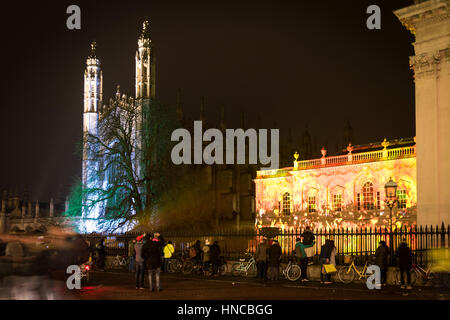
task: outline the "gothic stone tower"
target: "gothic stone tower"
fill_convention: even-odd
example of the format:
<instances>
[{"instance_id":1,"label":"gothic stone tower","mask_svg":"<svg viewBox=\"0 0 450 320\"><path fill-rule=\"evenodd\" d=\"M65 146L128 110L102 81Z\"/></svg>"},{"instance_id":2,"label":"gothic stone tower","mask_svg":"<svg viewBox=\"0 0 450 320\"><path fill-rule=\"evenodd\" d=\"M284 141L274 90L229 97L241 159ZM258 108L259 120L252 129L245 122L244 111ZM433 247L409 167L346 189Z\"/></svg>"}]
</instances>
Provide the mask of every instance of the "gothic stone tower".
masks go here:
<instances>
[{"instance_id":1,"label":"gothic stone tower","mask_svg":"<svg viewBox=\"0 0 450 320\"><path fill-rule=\"evenodd\" d=\"M139 108L139 114L137 118L135 127L136 137L136 163L138 175L142 178L145 174L145 169L150 166L145 162L154 160L145 153L150 149L149 126L148 122L150 121L149 116L151 102L155 97L155 63L154 52L150 35L149 23L146 19L143 24L143 28L140 36L138 40L138 48L136 54L136 69L135 86L136 102ZM152 157L157 156L153 152Z\"/></svg>"},{"instance_id":2,"label":"gothic stone tower","mask_svg":"<svg viewBox=\"0 0 450 320\"><path fill-rule=\"evenodd\" d=\"M418 225L450 223L450 82L450 18L449 14L450 0L416 0L414 5L398 10L394 12L403 25L415 35L414 49L416 55L410 58L410 64L414 72L416 108L417 164L417 187Z\"/></svg>"},{"instance_id":3,"label":"gothic stone tower","mask_svg":"<svg viewBox=\"0 0 450 320\"><path fill-rule=\"evenodd\" d=\"M100 66L100 61L97 57L96 52L96 44L94 41L91 45L91 52L86 63L86 68L84 76L84 102L83 125L83 133L86 138L88 134L97 135L98 128L99 108L102 104L102 82L103 84L102 72ZM88 144L85 142L83 146L82 179L83 187L90 188L96 180L95 176L98 165L97 161L90 153ZM83 211L83 217L85 217L85 213Z\"/></svg>"}]
</instances>

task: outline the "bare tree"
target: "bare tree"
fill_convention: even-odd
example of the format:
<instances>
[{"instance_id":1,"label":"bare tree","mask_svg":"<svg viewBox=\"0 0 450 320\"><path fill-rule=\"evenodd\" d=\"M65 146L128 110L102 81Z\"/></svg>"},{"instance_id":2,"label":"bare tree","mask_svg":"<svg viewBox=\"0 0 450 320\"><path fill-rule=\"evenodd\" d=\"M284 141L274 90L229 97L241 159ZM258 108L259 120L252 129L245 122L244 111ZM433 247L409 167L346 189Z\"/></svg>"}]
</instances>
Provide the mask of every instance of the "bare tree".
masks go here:
<instances>
[{"instance_id":1,"label":"bare tree","mask_svg":"<svg viewBox=\"0 0 450 320\"><path fill-rule=\"evenodd\" d=\"M171 116L172 114L168 108L163 112L163 106L156 101L134 100L118 93L99 114L97 134L86 133L84 137L85 151L88 161L87 180L82 190L82 209L85 217L89 217L94 210L103 230L112 231L130 223L135 223L147 218L152 214L152 201L157 202L156 196L163 191L164 185L162 177L166 172L164 164L168 152L167 144L170 140Z\"/></svg>"}]
</instances>

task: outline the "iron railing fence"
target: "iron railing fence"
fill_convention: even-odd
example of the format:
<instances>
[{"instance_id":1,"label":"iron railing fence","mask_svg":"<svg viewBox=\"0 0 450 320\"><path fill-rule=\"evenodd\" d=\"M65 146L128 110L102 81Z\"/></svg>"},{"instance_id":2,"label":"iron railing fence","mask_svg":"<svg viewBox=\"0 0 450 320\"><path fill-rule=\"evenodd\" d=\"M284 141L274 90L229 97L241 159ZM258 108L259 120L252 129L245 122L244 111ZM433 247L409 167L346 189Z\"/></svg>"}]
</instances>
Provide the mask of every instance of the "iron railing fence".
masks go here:
<instances>
[{"instance_id":1,"label":"iron railing fence","mask_svg":"<svg viewBox=\"0 0 450 320\"><path fill-rule=\"evenodd\" d=\"M326 239L334 240L337 253L336 258L338 264L343 263L344 255L352 255L357 264L363 264L367 258L374 254L381 240L385 241L390 248L392 259L400 244L404 239L415 256L417 263L427 265L430 258L427 253L429 249L440 248L449 248L450 225L446 227L442 225L441 227L408 227L397 229L390 233L388 229L383 227L379 228L343 229L326 230L322 229L313 231L315 238L314 253L317 261L320 250ZM197 240L201 241L203 246L205 240L213 241L218 240L222 253L226 259L231 260L245 257L249 254L254 254L258 244L267 235L259 228L258 230L244 230L239 232L234 230L226 230L206 232L161 232L166 241L171 240L174 244L177 251L184 251ZM141 233L127 233L125 234L92 234L83 236L92 246L102 239L106 239L107 255L127 255L129 243ZM294 255L296 239L305 231L301 228L279 230L274 233L282 248L283 258Z\"/></svg>"}]
</instances>

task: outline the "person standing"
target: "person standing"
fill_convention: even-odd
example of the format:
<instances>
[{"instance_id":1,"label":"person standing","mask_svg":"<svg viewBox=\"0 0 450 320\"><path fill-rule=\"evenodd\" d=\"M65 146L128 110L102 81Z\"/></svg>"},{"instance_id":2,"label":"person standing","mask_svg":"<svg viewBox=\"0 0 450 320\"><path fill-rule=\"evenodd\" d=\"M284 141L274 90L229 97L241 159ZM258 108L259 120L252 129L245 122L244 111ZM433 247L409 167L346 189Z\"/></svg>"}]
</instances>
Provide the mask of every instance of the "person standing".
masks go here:
<instances>
[{"instance_id":1,"label":"person standing","mask_svg":"<svg viewBox=\"0 0 450 320\"><path fill-rule=\"evenodd\" d=\"M256 250L255 257L255 258L257 265L257 278L262 281L266 280L267 274L266 276L267 265L268 251L268 247L265 239L262 239Z\"/></svg>"},{"instance_id":2,"label":"person standing","mask_svg":"<svg viewBox=\"0 0 450 320\"><path fill-rule=\"evenodd\" d=\"M220 256L221 250L220 252L220 247L217 240L210 246L210 259L212 266L212 272L211 276L216 276L218 275L218 271L220 264Z\"/></svg>"},{"instance_id":3,"label":"person standing","mask_svg":"<svg viewBox=\"0 0 450 320\"><path fill-rule=\"evenodd\" d=\"M106 250L104 242L105 242L105 239L104 238L100 240L96 247L97 255L97 266L99 271L104 271L105 267L106 255Z\"/></svg>"},{"instance_id":4,"label":"person standing","mask_svg":"<svg viewBox=\"0 0 450 320\"><path fill-rule=\"evenodd\" d=\"M277 240L274 240L271 247L269 248L268 253L268 276L270 280L278 280L280 263L282 252L280 245L279 245Z\"/></svg>"},{"instance_id":5,"label":"person standing","mask_svg":"<svg viewBox=\"0 0 450 320\"><path fill-rule=\"evenodd\" d=\"M300 261L301 275L301 281L309 281L307 274L308 258L305 251L305 248L309 248L314 246L314 242L308 245L306 245L302 242L300 238L295 239L297 240L295 247L296 256L299 260Z\"/></svg>"},{"instance_id":6,"label":"person standing","mask_svg":"<svg viewBox=\"0 0 450 320\"><path fill-rule=\"evenodd\" d=\"M195 257L193 258L194 262L194 264L199 265L201 264L202 260L202 252L203 254L201 247L201 241L199 240L197 240L194 245L193 247L195 251Z\"/></svg>"},{"instance_id":7,"label":"person standing","mask_svg":"<svg viewBox=\"0 0 450 320\"><path fill-rule=\"evenodd\" d=\"M203 266L204 274L207 275L210 269L210 244L208 239L206 240L205 241L205 245L204 245L202 250L203 254Z\"/></svg>"},{"instance_id":8,"label":"person standing","mask_svg":"<svg viewBox=\"0 0 450 320\"><path fill-rule=\"evenodd\" d=\"M135 253L134 246L137 240L133 239L129 241L128 246L129 267L129 272L134 272L135 270Z\"/></svg>"},{"instance_id":9,"label":"person standing","mask_svg":"<svg viewBox=\"0 0 450 320\"><path fill-rule=\"evenodd\" d=\"M411 284L411 279L412 257L412 253L406 242L406 239L403 239L397 251L396 256L397 256L399 260L399 264L401 284L401 288L405 290L404 273L406 273L407 277L407 284L406 288L407 290L411 290L412 289Z\"/></svg>"},{"instance_id":10,"label":"person standing","mask_svg":"<svg viewBox=\"0 0 450 320\"><path fill-rule=\"evenodd\" d=\"M385 241L381 241L379 242L379 246L377 249L375 253L375 264L380 267L381 277L381 284L382 286L386 286L387 277L388 259L389 253L389 249Z\"/></svg>"},{"instance_id":11,"label":"person standing","mask_svg":"<svg viewBox=\"0 0 450 320\"><path fill-rule=\"evenodd\" d=\"M330 275L326 273L324 266L325 264L329 264L330 263L331 253L332 248L331 248L329 239L325 240L325 244L321 246L321 250L319 258L320 259L321 271L320 275L322 284L329 284L331 279Z\"/></svg>"},{"instance_id":12,"label":"person standing","mask_svg":"<svg viewBox=\"0 0 450 320\"><path fill-rule=\"evenodd\" d=\"M157 292L161 291L160 280L160 275L162 264L161 254L164 241L163 237L159 233L155 233L152 239L145 244L143 248L144 257L147 259L147 263L149 275L149 289L154 292L155 286ZM154 286L153 279L153 274L155 278L155 284Z\"/></svg>"},{"instance_id":13,"label":"person standing","mask_svg":"<svg viewBox=\"0 0 450 320\"><path fill-rule=\"evenodd\" d=\"M164 256L163 272L168 272L168 263L172 257L175 250L172 241L169 240L167 244L165 245L163 250Z\"/></svg>"},{"instance_id":14,"label":"person standing","mask_svg":"<svg viewBox=\"0 0 450 320\"><path fill-rule=\"evenodd\" d=\"M309 226L307 226L301 236L303 239L303 244L304 244L306 249L305 250L307 259L307 263L308 265L312 265L313 263L314 249L311 245L311 247L306 247L307 246L311 244L315 241L315 237Z\"/></svg>"},{"instance_id":15,"label":"person standing","mask_svg":"<svg viewBox=\"0 0 450 320\"><path fill-rule=\"evenodd\" d=\"M330 240L330 246L332 249L331 248L330 262L328 262L336 267L336 255L337 251L336 249L334 240ZM331 274L329 278L329 283L327 284L331 284Z\"/></svg>"},{"instance_id":16,"label":"person standing","mask_svg":"<svg viewBox=\"0 0 450 320\"><path fill-rule=\"evenodd\" d=\"M144 285L145 265L145 258L143 254L143 241L144 237L143 235L136 237L136 242L134 245L135 258L136 268L136 289L144 289Z\"/></svg>"}]
</instances>

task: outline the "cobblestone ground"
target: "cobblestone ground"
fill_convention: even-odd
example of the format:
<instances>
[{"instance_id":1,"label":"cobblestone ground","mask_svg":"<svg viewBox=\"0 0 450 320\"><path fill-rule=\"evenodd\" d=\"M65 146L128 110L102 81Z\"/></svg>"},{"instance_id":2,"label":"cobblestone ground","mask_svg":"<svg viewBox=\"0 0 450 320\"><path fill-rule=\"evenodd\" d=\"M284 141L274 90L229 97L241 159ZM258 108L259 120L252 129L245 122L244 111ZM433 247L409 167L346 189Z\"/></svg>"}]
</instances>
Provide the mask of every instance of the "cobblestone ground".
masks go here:
<instances>
[{"instance_id":1,"label":"cobblestone ground","mask_svg":"<svg viewBox=\"0 0 450 320\"><path fill-rule=\"evenodd\" d=\"M215 278L206 278L201 276L174 274L161 274L162 291L157 293L148 290L148 278L145 283L146 289L135 289L135 278L133 273L119 272L92 272L91 283L80 290L75 290L64 297L68 299L95 300L100 299L145 300L171 299L182 300L233 299L254 300L258 299L265 300L289 300L296 299L307 300L311 299L342 300L450 300L448 292L443 295L439 294L436 289L428 287L416 287L409 291L402 290L397 286L388 286L380 290L370 290L361 282L354 283L347 285L340 283L336 283L326 286L314 281L307 282L292 282L284 280L273 282L262 283L253 278L246 278L226 276Z\"/></svg>"}]
</instances>

